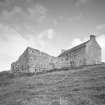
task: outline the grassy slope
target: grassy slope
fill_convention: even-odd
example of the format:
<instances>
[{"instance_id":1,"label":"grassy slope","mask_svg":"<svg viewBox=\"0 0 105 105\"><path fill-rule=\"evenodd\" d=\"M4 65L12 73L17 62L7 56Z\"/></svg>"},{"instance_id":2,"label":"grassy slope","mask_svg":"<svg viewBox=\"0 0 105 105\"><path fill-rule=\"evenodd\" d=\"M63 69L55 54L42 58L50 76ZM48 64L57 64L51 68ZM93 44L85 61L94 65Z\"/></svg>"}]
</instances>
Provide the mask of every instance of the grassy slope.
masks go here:
<instances>
[{"instance_id":1,"label":"grassy slope","mask_svg":"<svg viewBox=\"0 0 105 105\"><path fill-rule=\"evenodd\" d=\"M53 72L45 74L29 76L24 75L22 76L15 76L11 74L5 73L1 73L0 76L0 105L105 105L105 66L96 66L98 67L93 67L81 69L72 70L57 72Z\"/></svg>"}]
</instances>

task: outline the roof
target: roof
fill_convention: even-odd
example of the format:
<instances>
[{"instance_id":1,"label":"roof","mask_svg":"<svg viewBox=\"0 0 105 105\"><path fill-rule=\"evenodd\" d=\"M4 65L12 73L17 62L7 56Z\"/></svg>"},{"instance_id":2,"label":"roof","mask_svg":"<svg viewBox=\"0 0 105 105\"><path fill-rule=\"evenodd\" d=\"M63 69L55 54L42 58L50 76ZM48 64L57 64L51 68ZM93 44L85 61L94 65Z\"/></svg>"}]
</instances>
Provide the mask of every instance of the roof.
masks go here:
<instances>
[{"instance_id":1,"label":"roof","mask_svg":"<svg viewBox=\"0 0 105 105\"><path fill-rule=\"evenodd\" d=\"M44 52L37 49L35 49L31 47L27 47L25 51L29 50L33 51L34 55L37 51L37 54L40 54L52 57L54 56L49 55L49 54Z\"/></svg>"},{"instance_id":2,"label":"roof","mask_svg":"<svg viewBox=\"0 0 105 105\"><path fill-rule=\"evenodd\" d=\"M59 57L60 57L68 53L70 53L81 48L86 46L86 45L89 41L89 40L85 42L72 48L65 51L58 56Z\"/></svg>"}]
</instances>

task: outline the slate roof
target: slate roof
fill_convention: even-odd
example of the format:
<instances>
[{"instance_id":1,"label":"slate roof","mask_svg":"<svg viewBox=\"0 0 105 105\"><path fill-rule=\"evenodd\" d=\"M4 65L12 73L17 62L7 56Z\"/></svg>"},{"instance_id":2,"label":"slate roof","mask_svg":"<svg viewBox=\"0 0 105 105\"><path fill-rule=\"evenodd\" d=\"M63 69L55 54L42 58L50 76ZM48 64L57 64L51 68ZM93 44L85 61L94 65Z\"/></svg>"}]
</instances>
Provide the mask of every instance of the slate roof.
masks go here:
<instances>
[{"instance_id":1,"label":"slate roof","mask_svg":"<svg viewBox=\"0 0 105 105\"><path fill-rule=\"evenodd\" d=\"M65 51L58 56L59 57L60 57L68 53L70 53L81 48L86 46L86 45L89 41L89 40L85 42L72 48Z\"/></svg>"}]
</instances>

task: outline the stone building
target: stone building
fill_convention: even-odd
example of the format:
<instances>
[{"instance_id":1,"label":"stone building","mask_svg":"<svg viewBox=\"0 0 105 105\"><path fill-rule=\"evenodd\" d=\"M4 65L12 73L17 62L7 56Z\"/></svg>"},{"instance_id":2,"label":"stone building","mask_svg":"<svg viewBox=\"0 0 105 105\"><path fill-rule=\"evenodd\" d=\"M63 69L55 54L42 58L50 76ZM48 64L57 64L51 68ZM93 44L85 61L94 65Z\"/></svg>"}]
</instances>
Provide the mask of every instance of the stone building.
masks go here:
<instances>
[{"instance_id":1,"label":"stone building","mask_svg":"<svg viewBox=\"0 0 105 105\"><path fill-rule=\"evenodd\" d=\"M50 70L52 69L66 67L68 64L66 60L66 63L64 58L62 58L54 57L47 54L36 49L30 48L32 47L27 47L27 48L24 52L19 58L15 63L14 61L11 65L11 68L12 72L40 72L46 70Z\"/></svg>"},{"instance_id":2,"label":"stone building","mask_svg":"<svg viewBox=\"0 0 105 105\"><path fill-rule=\"evenodd\" d=\"M87 65L97 64L101 63L101 48L97 42L95 37L94 35L90 35L90 40L87 41L73 48L67 50L60 54L59 57L66 58L64 59L70 61L71 66L76 67L74 66Z\"/></svg>"},{"instance_id":3,"label":"stone building","mask_svg":"<svg viewBox=\"0 0 105 105\"><path fill-rule=\"evenodd\" d=\"M50 60L54 58L54 57L51 56L36 49L30 48L32 47L27 47L27 48L24 52L19 58L17 61L11 64L11 70L14 72L21 72L19 71L24 72L35 72L40 70L41 71L43 69L48 69L49 68L50 70L50 66L54 66L52 65L48 65Z\"/></svg>"},{"instance_id":4,"label":"stone building","mask_svg":"<svg viewBox=\"0 0 105 105\"><path fill-rule=\"evenodd\" d=\"M54 57L47 54L36 49L30 48L32 47L27 47L27 48L19 58L17 61L12 63L11 66L11 71L14 72L41 72L46 70L57 69L63 68L65 67L69 67L74 66L72 67L83 65L89 65L101 63L101 49L99 45L96 40L94 35L91 35L89 40L88 41L81 44L71 49L67 50L63 50L61 54L57 57Z\"/></svg>"}]
</instances>

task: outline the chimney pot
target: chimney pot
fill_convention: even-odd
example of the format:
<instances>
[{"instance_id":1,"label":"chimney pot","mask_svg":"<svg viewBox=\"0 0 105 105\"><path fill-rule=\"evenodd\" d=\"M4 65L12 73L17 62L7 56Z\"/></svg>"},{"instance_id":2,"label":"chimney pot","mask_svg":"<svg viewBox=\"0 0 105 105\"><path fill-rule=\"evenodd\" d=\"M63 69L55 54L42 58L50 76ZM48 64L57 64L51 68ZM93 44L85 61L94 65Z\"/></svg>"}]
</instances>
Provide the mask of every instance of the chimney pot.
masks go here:
<instances>
[{"instance_id":1,"label":"chimney pot","mask_svg":"<svg viewBox=\"0 0 105 105\"><path fill-rule=\"evenodd\" d=\"M97 36L93 35L90 35L90 40L96 39L94 38Z\"/></svg>"}]
</instances>

